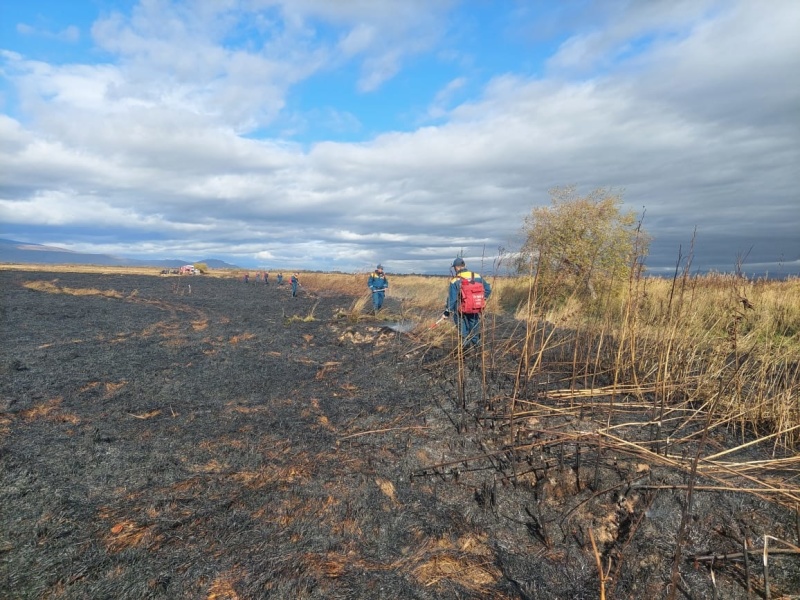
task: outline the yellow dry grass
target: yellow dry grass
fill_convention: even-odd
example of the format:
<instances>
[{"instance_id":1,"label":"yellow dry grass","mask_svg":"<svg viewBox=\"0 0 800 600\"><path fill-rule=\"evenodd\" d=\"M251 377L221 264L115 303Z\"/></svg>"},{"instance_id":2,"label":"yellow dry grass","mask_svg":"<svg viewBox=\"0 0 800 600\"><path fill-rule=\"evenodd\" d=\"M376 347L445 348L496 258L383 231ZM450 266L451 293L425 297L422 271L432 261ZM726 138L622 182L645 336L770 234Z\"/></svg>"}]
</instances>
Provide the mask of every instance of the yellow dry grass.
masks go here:
<instances>
[{"instance_id":1,"label":"yellow dry grass","mask_svg":"<svg viewBox=\"0 0 800 600\"><path fill-rule=\"evenodd\" d=\"M256 338L255 334L248 332L244 333L240 334L231 337L228 343L232 345L235 345L248 340Z\"/></svg>"},{"instance_id":2,"label":"yellow dry grass","mask_svg":"<svg viewBox=\"0 0 800 600\"><path fill-rule=\"evenodd\" d=\"M115 523L110 527L103 540L107 548L110 553L118 553L130 548L136 547L147 544L153 544L164 536L153 535L154 525L142 525L130 519L126 519Z\"/></svg>"},{"instance_id":3,"label":"yellow dry grass","mask_svg":"<svg viewBox=\"0 0 800 600\"><path fill-rule=\"evenodd\" d=\"M209 587L207 596L207 600L239 600L240 596L236 593L235 588L237 582L241 579L242 575L235 572L228 572L219 575L214 579Z\"/></svg>"},{"instance_id":4,"label":"yellow dry grass","mask_svg":"<svg viewBox=\"0 0 800 600\"><path fill-rule=\"evenodd\" d=\"M493 586L502 574L493 562L491 549L487 546L484 539L471 535L454 540L447 537L434 539L430 538L422 540L414 552L392 565L403 570L409 569L412 576L426 586L444 586L455 583L477 594L489 594Z\"/></svg>"},{"instance_id":5,"label":"yellow dry grass","mask_svg":"<svg viewBox=\"0 0 800 600\"><path fill-rule=\"evenodd\" d=\"M34 281L26 282L22 285L28 289L41 292L55 294L61 294L77 296L100 296L112 298L123 298L122 294L114 290L101 290L93 288L75 288L63 287L58 285L57 280L52 282L44 281Z\"/></svg>"},{"instance_id":6,"label":"yellow dry grass","mask_svg":"<svg viewBox=\"0 0 800 600\"><path fill-rule=\"evenodd\" d=\"M112 275L144 275L161 276L162 267L146 266L85 265L81 264L41 264L5 263L0 265L0 270L31 272L78 273ZM207 276L225 278L239 278L248 270L236 269L209 269L209 271L201 275L194 276L186 275L182 276L172 275L174 277L189 280L193 277Z\"/></svg>"}]
</instances>

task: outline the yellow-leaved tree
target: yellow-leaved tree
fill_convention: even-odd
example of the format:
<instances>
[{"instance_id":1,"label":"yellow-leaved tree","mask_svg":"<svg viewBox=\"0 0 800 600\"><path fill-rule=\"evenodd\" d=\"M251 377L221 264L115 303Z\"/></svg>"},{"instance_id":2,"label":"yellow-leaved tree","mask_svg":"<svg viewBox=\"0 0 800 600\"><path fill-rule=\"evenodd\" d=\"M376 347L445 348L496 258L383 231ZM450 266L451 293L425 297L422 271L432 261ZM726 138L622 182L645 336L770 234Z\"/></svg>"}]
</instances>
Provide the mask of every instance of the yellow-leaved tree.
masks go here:
<instances>
[{"instance_id":1,"label":"yellow-leaved tree","mask_svg":"<svg viewBox=\"0 0 800 600\"><path fill-rule=\"evenodd\" d=\"M570 297L593 302L601 292L615 294L627 286L630 276L639 274L648 250L649 240L634 212L623 212L621 194L603 188L597 189L584 196L579 195L574 186L550 189L551 205L534 207L523 223L522 234L525 240L518 258L517 267L520 273L531 275L536 283L537 304L552 306Z\"/></svg>"}]
</instances>

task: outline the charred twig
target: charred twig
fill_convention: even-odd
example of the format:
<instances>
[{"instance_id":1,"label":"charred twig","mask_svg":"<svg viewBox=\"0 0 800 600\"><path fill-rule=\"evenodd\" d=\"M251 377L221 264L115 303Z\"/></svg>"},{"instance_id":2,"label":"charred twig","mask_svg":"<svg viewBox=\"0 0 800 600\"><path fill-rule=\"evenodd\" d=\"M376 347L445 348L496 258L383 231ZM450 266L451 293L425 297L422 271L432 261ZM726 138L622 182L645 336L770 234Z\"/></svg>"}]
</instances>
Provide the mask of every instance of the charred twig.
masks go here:
<instances>
[{"instance_id":1,"label":"charred twig","mask_svg":"<svg viewBox=\"0 0 800 600\"><path fill-rule=\"evenodd\" d=\"M697 556L687 556L687 561L696 562L702 562L745 559L750 555L768 554L773 555L796 555L800 554L800 548L774 548L772 549L753 549L741 552L732 553L712 554Z\"/></svg>"},{"instance_id":2,"label":"charred twig","mask_svg":"<svg viewBox=\"0 0 800 600\"><path fill-rule=\"evenodd\" d=\"M530 516L534 523L528 525L528 530L541 539L541 540L549 550L552 546L552 542L546 527L546 523L540 514L534 514L526 504L525 508L525 512Z\"/></svg>"},{"instance_id":3,"label":"charred twig","mask_svg":"<svg viewBox=\"0 0 800 600\"><path fill-rule=\"evenodd\" d=\"M795 524L796 532L798 543L800 543L800 504L795 505Z\"/></svg>"},{"instance_id":4,"label":"charred twig","mask_svg":"<svg viewBox=\"0 0 800 600\"><path fill-rule=\"evenodd\" d=\"M417 470L414 474L427 474L426 471L439 469L458 464L463 463L486 459L490 460L495 457L505 455L510 451L518 452L522 450L528 450L543 445L539 443L509 448L504 448L496 451L488 452L478 455L474 455L427 466Z\"/></svg>"}]
</instances>

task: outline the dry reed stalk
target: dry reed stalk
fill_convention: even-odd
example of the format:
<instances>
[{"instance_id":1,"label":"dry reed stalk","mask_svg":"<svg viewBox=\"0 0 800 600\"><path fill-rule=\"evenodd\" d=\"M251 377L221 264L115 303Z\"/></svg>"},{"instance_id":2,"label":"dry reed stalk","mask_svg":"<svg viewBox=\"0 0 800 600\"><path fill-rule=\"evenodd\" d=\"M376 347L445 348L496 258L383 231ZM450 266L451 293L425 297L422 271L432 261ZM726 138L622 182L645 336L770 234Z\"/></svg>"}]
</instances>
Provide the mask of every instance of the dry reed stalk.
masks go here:
<instances>
[{"instance_id":1,"label":"dry reed stalk","mask_svg":"<svg viewBox=\"0 0 800 600\"><path fill-rule=\"evenodd\" d=\"M800 502L800 487L782 486L775 486L765 479L749 475L750 465L744 464L742 469L735 465L711 462L701 458L694 467L695 473L699 476L707 477L719 480L718 473L725 473L751 483L754 487L750 488L725 486L716 486L730 491L734 490L757 495L764 493L781 496L781 498L770 497L770 501L778 500L791 505L796 502ZM692 469L693 465L686 465L684 458L676 456L672 457L656 453L638 444L596 430L594 434L608 439L608 447L644 458L655 464L660 464L681 470ZM760 466L764 469L768 468L770 463L766 462ZM782 462L780 466L786 466L786 462ZM682 489L688 489L687 485Z\"/></svg>"},{"instance_id":2,"label":"dry reed stalk","mask_svg":"<svg viewBox=\"0 0 800 600\"><path fill-rule=\"evenodd\" d=\"M800 491L796 488L774 488L770 487L758 488L745 488L738 486L728 486L696 485L692 488L697 491L732 492L750 493L755 495L766 494L784 494L791 500L795 498L794 494ZM683 484L659 485L652 485L647 484L631 486L636 489L659 490L688 490L690 486Z\"/></svg>"},{"instance_id":3,"label":"dry reed stalk","mask_svg":"<svg viewBox=\"0 0 800 600\"><path fill-rule=\"evenodd\" d=\"M538 290L537 286L539 273L538 269L535 272L530 270L529 277L530 284L527 290L527 299L526 306L527 314L524 321L525 325L525 333L523 345L523 350L517 363L517 369L511 398L509 420L509 439L512 446L516 443L515 418L516 406L516 401L520 394L522 383L521 379L522 373L529 373L529 362L530 342L532 334L531 330L534 322L534 303ZM532 263L530 268L533 269Z\"/></svg>"},{"instance_id":4,"label":"dry reed stalk","mask_svg":"<svg viewBox=\"0 0 800 600\"><path fill-rule=\"evenodd\" d=\"M800 455L797 455L789 457L765 460L757 460L733 463L717 462L721 465L734 467L738 469L750 469L758 471L781 470L787 470L796 465L800 465Z\"/></svg>"},{"instance_id":5,"label":"dry reed stalk","mask_svg":"<svg viewBox=\"0 0 800 600\"><path fill-rule=\"evenodd\" d=\"M397 427L378 429L360 432L352 434L347 435L340 437L338 441L341 441L361 436L392 431L418 430L429 429L431 428L427 426L406 426L404 427Z\"/></svg>"},{"instance_id":6,"label":"dry reed stalk","mask_svg":"<svg viewBox=\"0 0 800 600\"><path fill-rule=\"evenodd\" d=\"M789 432L800 429L800 423L785 430L776 432L759 438L750 442L734 447L705 458L708 461L712 461L718 457L733 453L748 447L759 444L774 437L784 435Z\"/></svg>"},{"instance_id":7,"label":"dry reed stalk","mask_svg":"<svg viewBox=\"0 0 800 600\"><path fill-rule=\"evenodd\" d=\"M765 600L771 600L770 581L768 563L768 539L776 539L764 534L764 541L762 558L764 585L764 594Z\"/></svg>"},{"instance_id":8,"label":"dry reed stalk","mask_svg":"<svg viewBox=\"0 0 800 600\"><path fill-rule=\"evenodd\" d=\"M591 544L597 567L599 580L599 600L605 600L606 596L606 582L610 571L611 563L609 559L608 570L604 571L600 555L598 551L594 537L592 528L590 527L588 531Z\"/></svg>"}]
</instances>

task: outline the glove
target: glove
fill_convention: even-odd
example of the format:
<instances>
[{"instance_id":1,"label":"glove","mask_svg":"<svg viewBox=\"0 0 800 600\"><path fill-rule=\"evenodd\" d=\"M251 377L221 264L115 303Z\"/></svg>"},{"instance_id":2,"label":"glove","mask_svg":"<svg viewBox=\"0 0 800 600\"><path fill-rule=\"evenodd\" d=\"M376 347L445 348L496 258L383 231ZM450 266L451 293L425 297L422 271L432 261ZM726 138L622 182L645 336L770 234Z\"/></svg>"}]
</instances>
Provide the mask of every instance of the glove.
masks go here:
<instances>
[{"instance_id":1,"label":"glove","mask_svg":"<svg viewBox=\"0 0 800 600\"><path fill-rule=\"evenodd\" d=\"M449 315L451 314L449 310L445 309L443 312L443 317L447 318L451 316Z\"/></svg>"}]
</instances>

